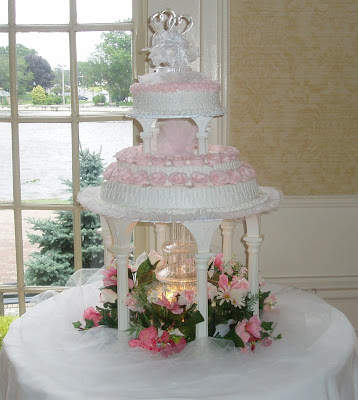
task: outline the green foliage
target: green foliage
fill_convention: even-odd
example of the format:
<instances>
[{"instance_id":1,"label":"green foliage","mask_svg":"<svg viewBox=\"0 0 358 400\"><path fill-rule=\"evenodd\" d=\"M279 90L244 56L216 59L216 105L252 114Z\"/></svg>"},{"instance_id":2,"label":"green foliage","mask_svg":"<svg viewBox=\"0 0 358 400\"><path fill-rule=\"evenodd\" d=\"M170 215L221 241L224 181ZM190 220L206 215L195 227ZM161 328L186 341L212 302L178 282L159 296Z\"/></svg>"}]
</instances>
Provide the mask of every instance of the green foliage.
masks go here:
<instances>
[{"instance_id":1,"label":"green foliage","mask_svg":"<svg viewBox=\"0 0 358 400\"><path fill-rule=\"evenodd\" d=\"M54 78L54 74L48 61L41 57L36 54L28 54L24 57L27 63L27 70L33 74L33 79L34 84L42 86L44 88L49 88L52 86Z\"/></svg>"},{"instance_id":2,"label":"green foliage","mask_svg":"<svg viewBox=\"0 0 358 400\"><path fill-rule=\"evenodd\" d=\"M27 235L31 244L37 244L40 249L31 254L29 259L26 263L27 269L25 273L25 280L27 285L64 285L74 270L73 216L72 211L56 211L54 219L41 219L29 218L28 221L33 225L33 230L40 233L28 233ZM100 224L99 216L84 210L81 215L82 261L83 268L98 268L103 266L103 248L102 239L98 231ZM84 150L80 149L80 184L81 188L89 186L98 186L101 181L100 177L103 172L103 163L99 153L92 153L87 149ZM63 181L71 190L73 184L69 181Z\"/></svg>"},{"instance_id":3,"label":"green foliage","mask_svg":"<svg viewBox=\"0 0 358 400\"><path fill-rule=\"evenodd\" d=\"M46 104L46 93L44 89L39 85L35 87L34 87L32 91L32 100L33 104L38 105L42 105Z\"/></svg>"},{"instance_id":4,"label":"green foliage","mask_svg":"<svg viewBox=\"0 0 358 400\"><path fill-rule=\"evenodd\" d=\"M63 97L50 95L46 97L46 104L49 105L57 105L62 104L63 99L61 98Z\"/></svg>"},{"instance_id":5,"label":"green foliage","mask_svg":"<svg viewBox=\"0 0 358 400\"><path fill-rule=\"evenodd\" d=\"M93 103L96 105L98 105L98 103L103 103L103 105L106 101L106 98L104 94L99 94L93 97Z\"/></svg>"},{"instance_id":6,"label":"green foliage","mask_svg":"<svg viewBox=\"0 0 358 400\"><path fill-rule=\"evenodd\" d=\"M0 316L0 348L1 350L3 340L12 322L19 317L10 315L8 316Z\"/></svg>"}]
</instances>

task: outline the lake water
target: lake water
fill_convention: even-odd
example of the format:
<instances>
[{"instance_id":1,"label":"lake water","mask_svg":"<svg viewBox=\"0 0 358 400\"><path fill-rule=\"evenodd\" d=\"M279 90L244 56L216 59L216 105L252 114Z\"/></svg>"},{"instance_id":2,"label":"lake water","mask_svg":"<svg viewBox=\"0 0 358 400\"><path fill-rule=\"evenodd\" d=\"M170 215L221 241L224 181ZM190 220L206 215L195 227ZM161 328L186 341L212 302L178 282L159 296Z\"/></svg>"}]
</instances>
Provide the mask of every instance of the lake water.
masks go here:
<instances>
[{"instance_id":1,"label":"lake water","mask_svg":"<svg viewBox=\"0 0 358 400\"><path fill-rule=\"evenodd\" d=\"M66 123L53 123L29 124L20 124L19 133L20 159L20 175L22 200L53 199L59 199L68 200L71 194L61 180L66 179L71 179L72 169L71 125ZM105 165L115 160L114 155L119 150L132 145L132 121L121 121L119 122L86 122L80 123L79 133L80 143L83 149L87 148L91 151L100 152ZM12 163L11 158L12 148L10 124L6 123L0 123L0 154L2 178L0 182L0 200L12 200Z\"/></svg>"}]
</instances>

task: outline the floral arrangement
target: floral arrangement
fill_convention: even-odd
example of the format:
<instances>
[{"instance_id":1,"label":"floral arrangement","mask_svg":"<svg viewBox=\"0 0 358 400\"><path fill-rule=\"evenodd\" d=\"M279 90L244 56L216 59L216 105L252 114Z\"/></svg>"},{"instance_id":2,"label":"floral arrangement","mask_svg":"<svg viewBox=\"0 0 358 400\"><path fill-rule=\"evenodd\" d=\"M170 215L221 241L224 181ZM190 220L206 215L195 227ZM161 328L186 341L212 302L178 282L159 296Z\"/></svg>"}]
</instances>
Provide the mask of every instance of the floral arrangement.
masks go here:
<instances>
[{"instance_id":1,"label":"floral arrangement","mask_svg":"<svg viewBox=\"0 0 358 400\"><path fill-rule=\"evenodd\" d=\"M195 326L204 319L196 307L194 290L184 290L180 292L174 292L170 297L161 291L155 273L155 268L162 263L161 256L152 250L148 255L144 253L137 259L135 265L128 265L128 277L129 293L126 300L126 304L130 310L130 327L128 332L133 339L129 340L129 346L143 348L155 353L162 352L166 355L181 351L187 343L195 339ZM281 335L274 336L273 332L275 327L275 323L261 321L258 315L253 315L253 306L259 301L259 309L263 312L269 312L277 307L277 298L268 292L262 292L264 283L261 279L259 295L253 296L250 292L250 284L247 278L247 268L240 263L233 259L226 263L222 254L218 254L210 263L208 267L208 322L209 336L219 339L226 339L231 341L244 352L253 351L258 343L270 346L273 340L280 339ZM84 326L80 321L73 324L77 329L84 330L103 325L117 329L118 320L117 311L117 270L113 265L104 270L103 287L100 294L100 300L104 306L90 307L85 310L83 316L85 322Z\"/></svg>"}]
</instances>

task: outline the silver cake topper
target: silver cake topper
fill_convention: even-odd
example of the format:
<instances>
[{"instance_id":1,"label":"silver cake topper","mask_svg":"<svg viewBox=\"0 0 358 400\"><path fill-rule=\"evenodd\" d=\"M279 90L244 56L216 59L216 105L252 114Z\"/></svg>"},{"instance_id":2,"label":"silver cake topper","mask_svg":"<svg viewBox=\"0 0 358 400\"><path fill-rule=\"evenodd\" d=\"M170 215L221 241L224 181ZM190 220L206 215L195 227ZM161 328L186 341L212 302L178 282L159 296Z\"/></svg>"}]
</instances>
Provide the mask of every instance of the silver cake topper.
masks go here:
<instances>
[{"instance_id":1,"label":"silver cake topper","mask_svg":"<svg viewBox=\"0 0 358 400\"><path fill-rule=\"evenodd\" d=\"M155 67L166 66L175 68L186 67L199 56L199 52L196 46L185 39L184 34L190 30L193 24L192 18L187 15L178 15L172 10L165 10L160 12L157 12L150 17L149 24L154 32L152 39L152 46L144 50L149 51L149 57Z\"/></svg>"}]
</instances>

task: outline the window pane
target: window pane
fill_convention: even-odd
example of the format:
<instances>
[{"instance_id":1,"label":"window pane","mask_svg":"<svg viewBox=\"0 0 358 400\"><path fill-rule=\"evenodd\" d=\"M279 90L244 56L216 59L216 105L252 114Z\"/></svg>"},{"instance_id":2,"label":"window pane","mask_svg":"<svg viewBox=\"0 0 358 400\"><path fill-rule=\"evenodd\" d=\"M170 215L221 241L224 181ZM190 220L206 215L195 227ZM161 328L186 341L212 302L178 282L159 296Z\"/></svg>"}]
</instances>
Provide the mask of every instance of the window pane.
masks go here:
<instances>
[{"instance_id":1,"label":"window pane","mask_svg":"<svg viewBox=\"0 0 358 400\"><path fill-rule=\"evenodd\" d=\"M19 312L18 295L15 293L3 293L5 294L0 293L0 296L2 296L4 307L4 315L19 316Z\"/></svg>"},{"instance_id":2,"label":"window pane","mask_svg":"<svg viewBox=\"0 0 358 400\"><path fill-rule=\"evenodd\" d=\"M17 66L19 109L19 115L33 115L40 114L44 116L53 115L53 116L70 115L70 106L71 102L70 91L69 64L69 53L68 34L64 33L21 33L17 35Z\"/></svg>"},{"instance_id":3,"label":"window pane","mask_svg":"<svg viewBox=\"0 0 358 400\"><path fill-rule=\"evenodd\" d=\"M22 200L45 200L50 203L61 201L68 202L73 194L70 186L62 181L65 180L71 180L72 172L72 161L71 138L70 124L57 124L21 124L19 128L20 146L20 164L21 184Z\"/></svg>"},{"instance_id":4,"label":"window pane","mask_svg":"<svg viewBox=\"0 0 358 400\"><path fill-rule=\"evenodd\" d=\"M9 60L8 39L8 35L4 33L0 33L0 115L10 115L10 87L9 66Z\"/></svg>"},{"instance_id":5,"label":"window pane","mask_svg":"<svg viewBox=\"0 0 358 400\"><path fill-rule=\"evenodd\" d=\"M133 144L133 126L132 121L121 121L119 122L103 122L81 123L79 127L80 139L80 143L83 150L87 149L92 153L94 152L100 154L100 157L103 161L103 166L105 167L115 160L114 156L116 152Z\"/></svg>"},{"instance_id":6,"label":"window pane","mask_svg":"<svg viewBox=\"0 0 358 400\"><path fill-rule=\"evenodd\" d=\"M98 0L77 0L77 14L78 22L83 23L91 23L95 22L100 23L109 23L131 19L132 17L132 0L102 0L99 7Z\"/></svg>"},{"instance_id":7,"label":"window pane","mask_svg":"<svg viewBox=\"0 0 358 400\"><path fill-rule=\"evenodd\" d=\"M12 202L13 196L12 168L12 152L11 135L10 124L6 123L0 123L0 158L2 166L2 178L0 184L0 201Z\"/></svg>"},{"instance_id":8,"label":"window pane","mask_svg":"<svg viewBox=\"0 0 358 400\"><path fill-rule=\"evenodd\" d=\"M8 1L6 1L2 0L1 2L0 0L0 24L7 24L8 22Z\"/></svg>"},{"instance_id":9,"label":"window pane","mask_svg":"<svg viewBox=\"0 0 358 400\"><path fill-rule=\"evenodd\" d=\"M56 211L42 210L30 211L24 210L23 215L24 255L25 273L25 283L28 285L64 285L74 271L73 240L73 215L71 211Z\"/></svg>"},{"instance_id":10,"label":"window pane","mask_svg":"<svg viewBox=\"0 0 358 400\"><path fill-rule=\"evenodd\" d=\"M0 285L7 284L16 284L17 279L16 268L16 260L15 241L14 220L14 216L13 211L9 210L0 210L0 241L1 245L0 270Z\"/></svg>"},{"instance_id":11,"label":"window pane","mask_svg":"<svg viewBox=\"0 0 358 400\"><path fill-rule=\"evenodd\" d=\"M69 23L69 0L30 0L16 0L16 23L21 24L54 24Z\"/></svg>"},{"instance_id":12,"label":"window pane","mask_svg":"<svg viewBox=\"0 0 358 400\"><path fill-rule=\"evenodd\" d=\"M79 59L78 66L79 87L80 103L82 98L87 104L82 104L80 110L81 114L88 114L120 113L125 115L132 104L130 96L129 88L132 83L131 48L132 36L131 32L125 31L113 31L109 32L82 32L77 34ZM88 45L92 43L92 48Z\"/></svg>"}]
</instances>

